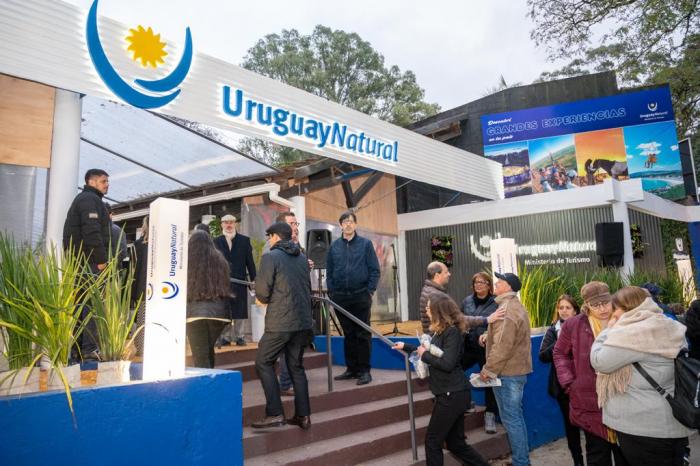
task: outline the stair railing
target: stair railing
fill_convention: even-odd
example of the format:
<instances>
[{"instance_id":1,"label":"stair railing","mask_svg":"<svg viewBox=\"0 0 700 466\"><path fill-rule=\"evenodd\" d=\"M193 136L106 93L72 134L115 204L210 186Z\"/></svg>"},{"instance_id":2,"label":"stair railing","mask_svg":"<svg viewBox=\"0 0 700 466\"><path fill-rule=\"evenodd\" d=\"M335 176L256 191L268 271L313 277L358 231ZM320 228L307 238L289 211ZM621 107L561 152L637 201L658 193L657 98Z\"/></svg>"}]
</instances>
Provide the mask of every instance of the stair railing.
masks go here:
<instances>
[{"instance_id":1,"label":"stair railing","mask_svg":"<svg viewBox=\"0 0 700 466\"><path fill-rule=\"evenodd\" d=\"M412 453L414 461L418 459L417 451L415 419L412 382L412 377L409 359L409 355L402 351L400 352L404 358L404 362L408 402L410 429ZM344 316L379 339L392 348L394 342L353 315L348 311L327 297L323 296L312 295L312 299L324 305L328 305L335 313L339 312ZM331 321L331 313L326 309L324 313L326 340L328 389L329 393L333 391L332 358L330 325ZM230 282L251 287L254 286L254 282L230 278Z\"/></svg>"},{"instance_id":2,"label":"stair railing","mask_svg":"<svg viewBox=\"0 0 700 466\"><path fill-rule=\"evenodd\" d=\"M416 436L415 419L413 399L412 377L409 359L409 355L402 351L400 352L404 358L404 362L406 379L408 402L411 442L412 452L414 461L418 459L417 453ZM345 317L378 338L390 347L394 346L394 342L356 317L336 303L324 296L312 296L312 299L319 302L330 306L336 313L339 312ZM330 322L331 316L329 311L324 313L326 337L328 373L328 392L333 391L332 360Z\"/></svg>"}]
</instances>

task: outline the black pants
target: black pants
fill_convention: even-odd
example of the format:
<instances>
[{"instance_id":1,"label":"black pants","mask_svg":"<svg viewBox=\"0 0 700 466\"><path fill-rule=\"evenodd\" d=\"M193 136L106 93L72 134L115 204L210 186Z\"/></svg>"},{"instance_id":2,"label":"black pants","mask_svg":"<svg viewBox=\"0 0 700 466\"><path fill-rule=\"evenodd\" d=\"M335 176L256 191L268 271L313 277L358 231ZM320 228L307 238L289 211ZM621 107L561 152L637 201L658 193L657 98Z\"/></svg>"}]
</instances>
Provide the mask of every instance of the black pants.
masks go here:
<instances>
[{"instance_id":1,"label":"black pants","mask_svg":"<svg viewBox=\"0 0 700 466\"><path fill-rule=\"evenodd\" d=\"M189 340L194 363L194 367L203 368L214 368L215 362L215 354L214 350L215 344L220 334L227 322L207 319L201 319L187 323L187 336Z\"/></svg>"},{"instance_id":2,"label":"black pants","mask_svg":"<svg viewBox=\"0 0 700 466\"><path fill-rule=\"evenodd\" d=\"M370 362L372 340L370 332L360 327L346 317L341 312L337 312L338 319L343 331L344 337L344 353L347 370L354 373L362 373L369 372L371 367ZM369 293L364 292L353 295L342 295L334 294L332 298L333 301L363 322L369 325L370 321L370 313L372 300Z\"/></svg>"},{"instance_id":3,"label":"black pants","mask_svg":"<svg viewBox=\"0 0 700 466\"><path fill-rule=\"evenodd\" d=\"M466 465L483 466L488 466L488 462L472 447L466 443L464 436L464 406L470 401L470 395L468 389L447 394L436 395L432 413L427 429L425 441L426 466L443 466L443 443L447 442L447 448Z\"/></svg>"},{"instance_id":4,"label":"black pants","mask_svg":"<svg viewBox=\"0 0 700 466\"><path fill-rule=\"evenodd\" d=\"M580 436L580 429L572 424L571 423L569 417L569 400L568 396L563 396L557 399L563 417L564 423L568 446L575 464L579 464L583 465L583 457Z\"/></svg>"},{"instance_id":5,"label":"black pants","mask_svg":"<svg viewBox=\"0 0 700 466\"><path fill-rule=\"evenodd\" d=\"M278 416L284 414L281 399L280 388L274 366L280 354L284 354L295 395L295 416L310 416L310 406L307 380L303 363L304 348L308 345L311 335L310 329L292 332L265 332L259 342L256 359L256 372L261 381L266 399L266 416Z\"/></svg>"},{"instance_id":6,"label":"black pants","mask_svg":"<svg viewBox=\"0 0 700 466\"><path fill-rule=\"evenodd\" d=\"M682 466L684 454L689 443L688 438L656 438L632 435L619 432L617 434L620 447L625 458L630 465L637 466Z\"/></svg>"},{"instance_id":7,"label":"black pants","mask_svg":"<svg viewBox=\"0 0 700 466\"><path fill-rule=\"evenodd\" d=\"M635 464L631 464L626 461L619 446L611 443L604 439L584 430L586 441L586 466L612 466L614 461L614 466L638 466Z\"/></svg>"},{"instance_id":8,"label":"black pants","mask_svg":"<svg viewBox=\"0 0 700 466\"><path fill-rule=\"evenodd\" d=\"M480 347L478 348L465 348L462 358L462 367L469 368L478 363L480 369L482 369L486 362L486 357L485 348ZM484 388L485 398L486 412L490 412L498 415L498 408L492 388Z\"/></svg>"}]
</instances>

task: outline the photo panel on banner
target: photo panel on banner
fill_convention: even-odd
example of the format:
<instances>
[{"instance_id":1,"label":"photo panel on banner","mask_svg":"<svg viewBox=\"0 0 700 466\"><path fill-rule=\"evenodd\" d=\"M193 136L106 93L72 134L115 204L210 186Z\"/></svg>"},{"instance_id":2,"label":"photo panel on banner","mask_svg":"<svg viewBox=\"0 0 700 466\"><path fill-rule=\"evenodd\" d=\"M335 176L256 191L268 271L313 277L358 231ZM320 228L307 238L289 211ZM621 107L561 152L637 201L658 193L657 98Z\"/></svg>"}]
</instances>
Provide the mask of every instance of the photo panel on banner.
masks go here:
<instances>
[{"instance_id":1,"label":"photo panel on banner","mask_svg":"<svg viewBox=\"0 0 700 466\"><path fill-rule=\"evenodd\" d=\"M644 190L670 200L684 197L682 170L669 86L662 87L557 105L482 116L481 121L485 156L499 162L503 167L503 184L506 198L565 189L575 189L602 183L607 179L626 180L632 178L640 178Z\"/></svg>"}]
</instances>

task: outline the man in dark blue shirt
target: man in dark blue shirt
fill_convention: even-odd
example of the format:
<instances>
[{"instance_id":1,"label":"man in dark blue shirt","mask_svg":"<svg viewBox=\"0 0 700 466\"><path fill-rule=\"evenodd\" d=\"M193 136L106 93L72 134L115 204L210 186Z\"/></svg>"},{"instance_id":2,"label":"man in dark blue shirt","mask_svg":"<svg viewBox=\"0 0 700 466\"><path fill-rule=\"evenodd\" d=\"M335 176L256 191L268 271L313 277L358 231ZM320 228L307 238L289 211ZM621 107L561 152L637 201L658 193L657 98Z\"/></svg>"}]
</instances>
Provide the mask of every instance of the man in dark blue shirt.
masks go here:
<instances>
[{"instance_id":1,"label":"man in dark blue shirt","mask_svg":"<svg viewBox=\"0 0 700 466\"><path fill-rule=\"evenodd\" d=\"M357 222L355 214L350 210L341 215L339 221L343 234L332 243L327 256L327 274L326 281L329 297L337 304L368 325L370 321L372 298L376 290L380 275L379 263L372 242L356 234ZM337 313L344 335L344 351L347 369L343 374L336 376L335 380L357 379L357 385L368 384L372 379L370 373L371 333L357 325L341 313Z\"/></svg>"}]
</instances>

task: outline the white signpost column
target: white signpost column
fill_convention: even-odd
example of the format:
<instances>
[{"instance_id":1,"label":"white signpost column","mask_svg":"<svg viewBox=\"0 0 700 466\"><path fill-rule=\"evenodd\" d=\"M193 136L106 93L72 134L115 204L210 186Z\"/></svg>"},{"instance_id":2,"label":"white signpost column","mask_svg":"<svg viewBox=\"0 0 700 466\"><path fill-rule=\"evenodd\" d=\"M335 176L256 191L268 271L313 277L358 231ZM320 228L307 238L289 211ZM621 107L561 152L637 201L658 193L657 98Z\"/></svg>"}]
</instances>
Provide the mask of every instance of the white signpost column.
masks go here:
<instances>
[{"instance_id":1,"label":"white signpost column","mask_svg":"<svg viewBox=\"0 0 700 466\"><path fill-rule=\"evenodd\" d=\"M149 223L147 285L143 371L143 380L156 380L182 376L185 368L186 307L189 210L189 202L158 197L150 206Z\"/></svg>"},{"instance_id":2,"label":"white signpost column","mask_svg":"<svg viewBox=\"0 0 700 466\"><path fill-rule=\"evenodd\" d=\"M491 264L493 273L513 273L517 275L517 267L516 246L514 238L500 238L498 239L491 239L490 246Z\"/></svg>"}]
</instances>

